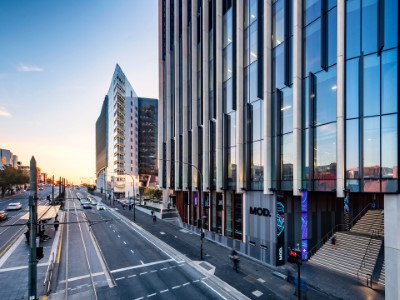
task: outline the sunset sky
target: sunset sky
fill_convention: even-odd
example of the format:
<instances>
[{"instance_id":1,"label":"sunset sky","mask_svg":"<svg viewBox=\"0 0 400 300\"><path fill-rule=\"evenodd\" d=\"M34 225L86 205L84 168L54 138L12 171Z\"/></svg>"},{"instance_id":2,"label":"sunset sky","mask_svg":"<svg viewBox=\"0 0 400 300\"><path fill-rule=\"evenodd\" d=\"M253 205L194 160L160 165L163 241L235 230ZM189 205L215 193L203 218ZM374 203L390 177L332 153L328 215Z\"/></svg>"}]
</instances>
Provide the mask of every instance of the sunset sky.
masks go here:
<instances>
[{"instance_id":1,"label":"sunset sky","mask_svg":"<svg viewBox=\"0 0 400 300\"><path fill-rule=\"evenodd\" d=\"M91 0L57 1L44 0L38 1L0 1L0 148L8 149L18 156L23 165L28 165L32 154L36 159L39 167L49 175L62 176L75 183L81 182L81 178L95 177L95 123L100 113L103 99L108 90L116 63L120 65L138 95L142 97L158 98L158 0Z\"/></svg>"}]
</instances>

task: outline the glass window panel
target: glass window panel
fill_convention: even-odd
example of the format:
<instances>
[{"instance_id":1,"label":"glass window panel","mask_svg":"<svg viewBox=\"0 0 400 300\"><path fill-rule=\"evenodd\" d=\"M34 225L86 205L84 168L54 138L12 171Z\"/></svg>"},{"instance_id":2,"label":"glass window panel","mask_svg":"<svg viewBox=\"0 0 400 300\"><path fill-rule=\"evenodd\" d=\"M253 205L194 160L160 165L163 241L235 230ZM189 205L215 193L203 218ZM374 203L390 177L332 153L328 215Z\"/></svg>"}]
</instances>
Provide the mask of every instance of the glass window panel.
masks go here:
<instances>
[{"instance_id":1,"label":"glass window panel","mask_svg":"<svg viewBox=\"0 0 400 300\"><path fill-rule=\"evenodd\" d=\"M248 103L249 101L249 69L251 68L247 67L244 70L244 84L243 88L244 92L244 103Z\"/></svg>"},{"instance_id":2,"label":"glass window panel","mask_svg":"<svg viewBox=\"0 0 400 300\"><path fill-rule=\"evenodd\" d=\"M228 144L231 148L232 147L236 145L236 113L232 113L228 115L229 121L229 129Z\"/></svg>"},{"instance_id":3,"label":"glass window panel","mask_svg":"<svg viewBox=\"0 0 400 300\"><path fill-rule=\"evenodd\" d=\"M225 224L226 236L232 236L232 194L229 192L226 193L225 204L225 212L226 220Z\"/></svg>"},{"instance_id":4,"label":"glass window panel","mask_svg":"<svg viewBox=\"0 0 400 300\"><path fill-rule=\"evenodd\" d=\"M305 63L304 68L305 72L304 76L308 76L309 72L315 73L321 69L320 54L321 43L320 38L320 19L319 19L305 28L305 51L304 55L305 59Z\"/></svg>"},{"instance_id":5,"label":"glass window panel","mask_svg":"<svg viewBox=\"0 0 400 300\"><path fill-rule=\"evenodd\" d=\"M398 0L385 0L384 6L385 6L384 29L384 48L387 49L394 47L398 47Z\"/></svg>"},{"instance_id":6,"label":"glass window panel","mask_svg":"<svg viewBox=\"0 0 400 300\"><path fill-rule=\"evenodd\" d=\"M359 60L358 58L349 60L346 62L346 119L352 118L359 117Z\"/></svg>"},{"instance_id":7,"label":"glass window panel","mask_svg":"<svg viewBox=\"0 0 400 300\"><path fill-rule=\"evenodd\" d=\"M329 72L321 72L316 75L316 95L314 104L315 112L315 125L323 124L337 120L336 119L336 67L329 68Z\"/></svg>"},{"instance_id":8,"label":"glass window panel","mask_svg":"<svg viewBox=\"0 0 400 300\"><path fill-rule=\"evenodd\" d=\"M336 123L333 123L321 126L320 126L315 129L314 158L314 179L325 179L329 180L336 179ZM322 184L321 180L318 184Z\"/></svg>"},{"instance_id":9,"label":"glass window panel","mask_svg":"<svg viewBox=\"0 0 400 300\"><path fill-rule=\"evenodd\" d=\"M237 239L241 240L243 236L243 211L242 198L242 194L235 194L234 202L235 204L234 213L234 238Z\"/></svg>"},{"instance_id":10,"label":"glass window panel","mask_svg":"<svg viewBox=\"0 0 400 300\"><path fill-rule=\"evenodd\" d=\"M248 66L249 64L249 54L250 56L249 47L249 29L248 29L244 31L244 46L243 44L244 49L243 54L244 52L244 67Z\"/></svg>"},{"instance_id":11,"label":"glass window panel","mask_svg":"<svg viewBox=\"0 0 400 300\"><path fill-rule=\"evenodd\" d=\"M359 170L359 158L360 160L359 153L359 142L360 144L359 135L359 119L354 119L346 122L346 179L352 179L360 177Z\"/></svg>"},{"instance_id":12,"label":"glass window panel","mask_svg":"<svg viewBox=\"0 0 400 300\"><path fill-rule=\"evenodd\" d=\"M303 124L303 129L310 127L309 126L309 77L308 77L303 80L303 103L302 107L303 111L303 116L302 120Z\"/></svg>"},{"instance_id":13,"label":"glass window panel","mask_svg":"<svg viewBox=\"0 0 400 300\"><path fill-rule=\"evenodd\" d=\"M294 134L290 133L282 136L282 143L281 172L282 172L281 176L281 180L292 180L293 178L293 135Z\"/></svg>"},{"instance_id":14,"label":"glass window panel","mask_svg":"<svg viewBox=\"0 0 400 300\"><path fill-rule=\"evenodd\" d=\"M210 30L209 35L209 60L211 61L213 58L213 30Z\"/></svg>"},{"instance_id":15,"label":"glass window panel","mask_svg":"<svg viewBox=\"0 0 400 300\"><path fill-rule=\"evenodd\" d=\"M255 61L257 60L258 52L257 33L257 22L254 22L250 27L250 52L249 61L250 59L250 64Z\"/></svg>"},{"instance_id":16,"label":"glass window panel","mask_svg":"<svg viewBox=\"0 0 400 300\"><path fill-rule=\"evenodd\" d=\"M303 167L302 174L303 172L303 180L308 180L310 179L309 160L309 129L305 129L307 130L303 130L302 143L302 147L303 151L302 155L303 157L302 161Z\"/></svg>"},{"instance_id":17,"label":"glass window panel","mask_svg":"<svg viewBox=\"0 0 400 300\"><path fill-rule=\"evenodd\" d=\"M284 2L285 1L281 0L276 2L273 8L273 12L272 31L273 37L272 41L273 43L273 47L277 46L278 45L284 41L284 26L285 22L284 17Z\"/></svg>"},{"instance_id":18,"label":"glass window panel","mask_svg":"<svg viewBox=\"0 0 400 300\"><path fill-rule=\"evenodd\" d=\"M376 55L369 55L364 58L364 94L364 101L363 106L364 116L376 115L380 114L380 57Z\"/></svg>"},{"instance_id":19,"label":"glass window panel","mask_svg":"<svg viewBox=\"0 0 400 300\"><path fill-rule=\"evenodd\" d=\"M331 10L328 14L328 42L327 46L328 60L328 65L330 66L336 63L337 47L337 19L336 8Z\"/></svg>"},{"instance_id":20,"label":"glass window panel","mask_svg":"<svg viewBox=\"0 0 400 300\"><path fill-rule=\"evenodd\" d=\"M244 28L247 28L249 24L249 0L243 0L244 16Z\"/></svg>"},{"instance_id":21,"label":"glass window panel","mask_svg":"<svg viewBox=\"0 0 400 300\"><path fill-rule=\"evenodd\" d=\"M258 0L250 0L249 11L249 23L252 24L252 22L256 21L257 19L258 9L257 4Z\"/></svg>"},{"instance_id":22,"label":"glass window panel","mask_svg":"<svg viewBox=\"0 0 400 300\"><path fill-rule=\"evenodd\" d=\"M328 10L329 10L335 6L336 6L337 2L336 0L328 0Z\"/></svg>"},{"instance_id":23,"label":"glass window panel","mask_svg":"<svg viewBox=\"0 0 400 300\"><path fill-rule=\"evenodd\" d=\"M250 81L249 85L250 91L249 89L250 102L252 102L258 99L258 83L257 62L254 62L254 63L250 65L249 79Z\"/></svg>"},{"instance_id":24,"label":"glass window panel","mask_svg":"<svg viewBox=\"0 0 400 300\"><path fill-rule=\"evenodd\" d=\"M360 32L360 22L361 17L360 0L347 0L346 3L346 57L349 58L355 57L360 55L360 45L361 41Z\"/></svg>"},{"instance_id":25,"label":"glass window panel","mask_svg":"<svg viewBox=\"0 0 400 300\"><path fill-rule=\"evenodd\" d=\"M380 170L380 117L375 117L371 118L364 118L364 144L363 148L364 154L364 164L363 166L364 178L379 178Z\"/></svg>"},{"instance_id":26,"label":"glass window panel","mask_svg":"<svg viewBox=\"0 0 400 300\"><path fill-rule=\"evenodd\" d=\"M275 81L275 88L281 89L285 86L284 83L284 44L280 44L282 45L277 46L273 51L275 55L274 59Z\"/></svg>"},{"instance_id":27,"label":"glass window panel","mask_svg":"<svg viewBox=\"0 0 400 300\"><path fill-rule=\"evenodd\" d=\"M228 113L232 111L233 109L233 105L232 107L233 101L233 92L232 83L232 79L230 79L224 83L224 94L223 92L224 100L225 112Z\"/></svg>"},{"instance_id":28,"label":"glass window panel","mask_svg":"<svg viewBox=\"0 0 400 300\"><path fill-rule=\"evenodd\" d=\"M223 79L225 81L232 77L233 68L232 53L232 44L229 44L223 51L224 66Z\"/></svg>"},{"instance_id":29,"label":"glass window panel","mask_svg":"<svg viewBox=\"0 0 400 300\"><path fill-rule=\"evenodd\" d=\"M293 131L293 92L291 88L286 88L282 90L283 94L283 99L281 109L282 129L282 134L288 133Z\"/></svg>"},{"instance_id":30,"label":"glass window panel","mask_svg":"<svg viewBox=\"0 0 400 300\"><path fill-rule=\"evenodd\" d=\"M305 21L305 25L309 24L310 23L314 20L320 17L321 11L321 0L305 0L304 5Z\"/></svg>"},{"instance_id":31,"label":"glass window panel","mask_svg":"<svg viewBox=\"0 0 400 300\"><path fill-rule=\"evenodd\" d=\"M392 114L394 115L383 116L382 119L382 178L398 178L398 157L397 159L398 151L398 139L397 114Z\"/></svg>"},{"instance_id":32,"label":"glass window panel","mask_svg":"<svg viewBox=\"0 0 400 300\"><path fill-rule=\"evenodd\" d=\"M397 51L395 50L391 50L389 51L384 51L382 54L382 114L397 112L397 107L398 91L397 82L398 84Z\"/></svg>"},{"instance_id":33,"label":"glass window panel","mask_svg":"<svg viewBox=\"0 0 400 300\"><path fill-rule=\"evenodd\" d=\"M253 142L251 145L251 181L254 182L261 183L262 181L263 172L262 157L261 145L261 141L256 141L258 142Z\"/></svg>"},{"instance_id":34,"label":"glass window panel","mask_svg":"<svg viewBox=\"0 0 400 300\"><path fill-rule=\"evenodd\" d=\"M213 68L213 62L212 59L209 63L209 91L213 91L214 86L212 85L214 84L213 77L214 73Z\"/></svg>"},{"instance_id":35,"label":"glass window panel","mask_svg":"<svg viewBox=\"0 0 400 300\"><path fill-rule=\"evenodd\" d=\"M232 147L228 149L228 176L229 186L234 187L232 186L236 186L236 169L237 171L236 164L236 147Z\"/></svg>"},{"instance_id":36,"label":"glass window panel","mask_svg":"<svg viewBox=\"0 0 400 300\"><path fill-rule=\"evenodd\" d=\"M359 192L360 190L360 180L358 179L348 179L350 180L346 180L346 188L350 190L350 192Z\"/></svg>"},{"instance_id":37,"label":"glass window panel","mask_svg":"<svg viewBox=\"0 0 400 300\"><path fill-rule=\"evenodd\" d=\"M382 182L382 192L395 193L399 192L398 191L398 180L388 179L383 179Z\"/></svg>"},{"instance_id":38,"label":"glass window panel","mask_svg":"<svg viewBox=\"0 0 400 300\"><path fill-rule=\"evenodd\" d=\"M378 39L378 29L377 31L378 25L378 0L363 0L362 3L362 45L362 49L364 52L364 54L368 54L373 53L377 51Z\"/></svg>"},{"instance_id":39,"label":"glass window panel","mask_svg":"<svg viewBox=\"0 0 400 300\"><path fill-rule=\"evenodd\" d=\"M262 139L261 132L261 125L262 127L261 120L261 100L257 100L259 101L255 101L252 105L252 140L255 141L260 140Z\"/></svg>"},{"instance_id":40,"label":"glass window panel","mask_svg":"<svg viewBox=\"0 0 400 300\"><path fill-rule=\"evenodd\" d=\"M232 9L229 9L225 14L223 18L223 48L225 48L228 44L232 43L233 30L232 25Z\"/></svg>"}]
</instances>

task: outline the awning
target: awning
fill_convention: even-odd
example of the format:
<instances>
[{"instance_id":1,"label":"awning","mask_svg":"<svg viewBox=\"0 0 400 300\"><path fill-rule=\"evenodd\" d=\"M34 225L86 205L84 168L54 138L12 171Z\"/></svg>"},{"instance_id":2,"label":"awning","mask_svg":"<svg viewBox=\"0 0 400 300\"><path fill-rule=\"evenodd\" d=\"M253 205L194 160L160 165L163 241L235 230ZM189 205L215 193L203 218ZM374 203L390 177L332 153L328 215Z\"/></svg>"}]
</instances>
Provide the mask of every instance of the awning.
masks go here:
<instances>
[{"instance_id":1,"label":"awning","mask_svg":"<svg viewBox=\"0 0 400 300\"><path fill-rule=\"evenodd\" d=\"M57 214L60 208L60 205L52 206L43 206L39 205L37 208L37 220L38 222L42 220L49 220L55 217ZM29 212L27 213L21 217L21 219L28 220L29 220Z\"/></svg>"}]
</instances>

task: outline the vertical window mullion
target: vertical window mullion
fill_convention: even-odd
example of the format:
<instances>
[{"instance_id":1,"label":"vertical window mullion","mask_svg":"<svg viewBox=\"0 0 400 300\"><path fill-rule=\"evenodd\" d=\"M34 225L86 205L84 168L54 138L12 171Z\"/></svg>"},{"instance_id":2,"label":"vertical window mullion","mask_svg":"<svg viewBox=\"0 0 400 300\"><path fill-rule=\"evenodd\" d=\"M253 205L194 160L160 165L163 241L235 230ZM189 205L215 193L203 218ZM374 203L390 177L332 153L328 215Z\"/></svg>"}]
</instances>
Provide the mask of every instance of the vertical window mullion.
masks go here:
<instances>
[{"instance_id":1,"label":"vertical window mullion","mask_svg":"<svg viewBox=\"0 0 400 300\"><path fill-rule=\"evenodd\" d=\"M385 1L383 0L378 0L378 20L377 24L378 28L378 54L380 55L381 52L384 47L384 21L385 15L384 17L385 9Z\"/></svg>"},{"instance_id":2,"label":"vertical window mullion","mask_svg":"<svg viewBox=\"0 0 400 300\"><path fill-rule=\"evenodd\" d=\"M223 170L222 174L223 178L222 179L223 189L226 190L228 186L228 146L229 124L228 125L229 120L227 114L223 114Z\"/></svg>"},{"instance_id":3,"label":"vertical window mullion","mask_svg":"<svg viewBox=\"0 0 400 300\"><path fill-rule=\"evenodd\" d=\"M232 109L236 111L237 105L237 97L236 80L237 76L236 72L237 62L236 56L237 52L237 35L235 31L237 27L237 22L236 18L237 16L236 12L237 8L237 4L236 1L233 1L232 6L232 14L231 12L232 20L232 32L233 30L232 39L232 61L233 59L232 66L232 86L233 90L232 92L233 98L232 105Z\"/></svg>"},{"instance_id":4,"label":"vertical window mullion","mask_svg":"<svg viewBox=\"0 0 400 300\"><path fill-rule=\"evenodd\" d=\"M363 106L364 100L364 54L362 51L359 61L359 119L358 117L359 123L359 162L360 192L364 191L364 146L363 148L364 142L364 104Z\"/></svg>"},{"instance_id":5,"label":"vertical window mullion","mask_svg":"<svg viewBox=\"0 0 400 300\"><path fill-rule=\"evenodd\" d=\"M276 135L275 152L276 158L275 156L276 163L275 161L276 169L276 177L275 179L277 183L276 186L277 190L281 190L281 182L282 178L281 174L282 168L281 169L282 161L282 156L281 158L282 150L282 111L281 111L283 99L283 93L280 89L276 89L276 113L275 111L276 117Z\"/></svg>"},{"instance_id":6,"label":"vertical window mullion","mask_svg":"<svg viewBox=\"0 0 400 300\"><path fill-rule=\"evenodd\" d=\"M257 75L258 78L257 83L258 88L257 91L257 96L260 100L264 98L263 93L264 93L263 88L263 38L263 5L261 0L257 0L257 14L258 12L257 21L257 53L258 57L256 63L258 64Z\"/></svg>"},{"instance_id":7,"label":"vertical window mullion","mask_svg":"<svg viewBox=\"0 0 400 300\"><path fill-rule=\"evenodd\" d=\"M321 1L321 26L320 35L321 43L320 56L321 68L326 71L327 71L328 67L326 66L328 65L327 60L327 42L328 38L327 31L327 24L328 20L327 15L327 11L326 4L327 6L327 1Z\"/></svg>"},{"instance_id":8,"label":"vertical window mullion","mask_svg":"<svg viewBox=\"0 0 400 300\"><path fill-rule=\"evenodd\" d=\"M290 6L290 0L284 0L284 83L286 86L290 86L290 66L289 68L290 60L290 45L289 41L290 25L290 13L291 15Z\"/></svg>"},{"instance_id":9,"label":"vertical window mullion","mask_svg":"<svg viewBox=\"0 0 400 300\"><path fill-rule=\"evenodd\" d=\"M315 140L314 142L315 117L314 113L315 109L316 87L315 89L316 83L316 76L310 72L309 75L309 96L308 94L309 100L309 142L308 140L309 146L309 185L311 190L314 191L314 150Z\"/></svg>"},{"instance_id":10,"label":"vertical window mullion","mask_svg":"<svg viewBox=\"0 0 400 300\"><path fill-rule=\"evenodd\" d=\"M252 115L252 106L249 102L245 104L245 108L246 110L245 115L247 119L245 122L246 126L245 131L246 129L245 135L246 133L245 139L246 143L245 152L245 185L247 189L251 189L251 173L252 151L252 147L251 147L253 142L252 135L252 128L253 124Z\"/></svg>"}]
</instances>

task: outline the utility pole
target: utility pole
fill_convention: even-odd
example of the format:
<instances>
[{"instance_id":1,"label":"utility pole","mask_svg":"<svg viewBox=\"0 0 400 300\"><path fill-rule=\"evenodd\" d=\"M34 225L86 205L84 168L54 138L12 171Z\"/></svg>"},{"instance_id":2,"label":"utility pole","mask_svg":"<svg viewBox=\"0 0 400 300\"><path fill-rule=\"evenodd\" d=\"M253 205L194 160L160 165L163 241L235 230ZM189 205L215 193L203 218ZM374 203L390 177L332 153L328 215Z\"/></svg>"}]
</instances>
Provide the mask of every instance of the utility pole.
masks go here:
<instances>
[{"instance_id":1,"label":"utility pole","mask_svg":"<svg viewBox=\"0 0 400 300\"><path fill-rule=\"evenodd\" d=\"M59 179L59 198L63 197L61 195L61 186L62 182L61 181L61 176Z\"/></svg>"},{"instance_id":2,"label":"utility pole","mask_svg":"<svg viewBox=\"0 0 400 300\"><path fill-rule=\"evenodd\" d=\"M54 174L52 177L52 205L56 204L54 202Z\"/></svg>"},{"instance_id":3,"label":"utility pole","mask_svg":"<svg viewBox=\"0 0 400 300\"><path fill-rule=\"evenodd\" d=\"M37 218L37 173L36 160L32 155L30 162L30 186L29 205L30 219L29 217L30 243L30 254L29 263L28 286L28 296L29 300L37 300L37 259L36 252Z\"/></svg>"}]
</instances>

